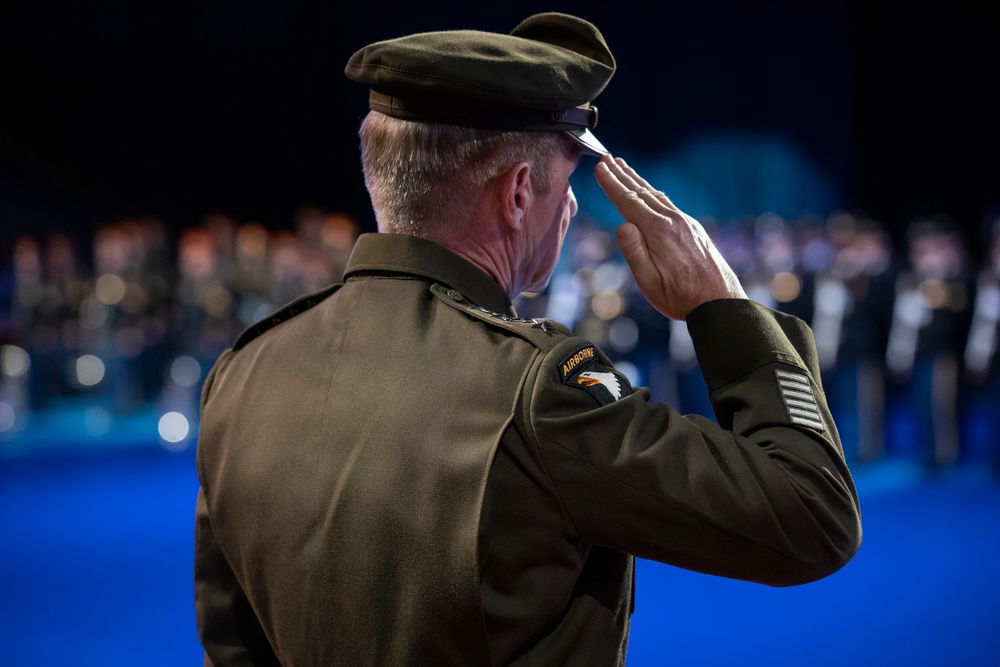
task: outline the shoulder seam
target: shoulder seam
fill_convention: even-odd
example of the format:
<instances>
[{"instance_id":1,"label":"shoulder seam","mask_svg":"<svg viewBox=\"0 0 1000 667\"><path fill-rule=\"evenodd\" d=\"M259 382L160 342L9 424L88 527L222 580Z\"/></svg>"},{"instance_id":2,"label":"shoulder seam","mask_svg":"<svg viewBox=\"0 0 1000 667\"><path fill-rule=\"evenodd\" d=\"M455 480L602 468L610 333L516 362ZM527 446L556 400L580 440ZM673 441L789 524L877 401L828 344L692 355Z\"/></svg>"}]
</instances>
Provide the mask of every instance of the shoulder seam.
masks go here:
<instances>
[{"instance_id":1,"label":"shoulder seam","mask_svg":"<svg viewBox=\"0 0 1000 667\"><path fill-rule=\"evenodd\" d=\"M256 338L272 328L316 306L337 291L343 284L338 283L321 290L304 295L290 302L269 316L250 326L239 335L232 347L234 352L239 350Z\"/></svg>"},{"instance_id":2,"label":"shoulder seam","mask_svg":"<svg viewBox=\"0 0 1000 667\"><path fill-rule=\"evenodd\" d=\"M517 318L495 312L468 301L458 292L439 283L434 283L431 287L431 291L438 300L474 319L481 321L490 326L502 329L530 343L546 353L571 334L563 325L544 318Z\"/></svg>"}]
</instances>

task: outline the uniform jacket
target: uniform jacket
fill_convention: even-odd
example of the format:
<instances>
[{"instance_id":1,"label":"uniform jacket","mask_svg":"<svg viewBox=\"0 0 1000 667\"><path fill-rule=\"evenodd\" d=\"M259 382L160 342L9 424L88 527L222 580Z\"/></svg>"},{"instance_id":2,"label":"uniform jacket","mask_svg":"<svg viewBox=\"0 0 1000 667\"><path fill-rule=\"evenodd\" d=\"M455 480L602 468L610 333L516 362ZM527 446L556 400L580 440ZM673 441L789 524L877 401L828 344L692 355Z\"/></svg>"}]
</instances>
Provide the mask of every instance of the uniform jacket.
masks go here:
<instances>
[{"instance_id":1,"label":"uniform jacket","mask_svg":"<svg viewBox=\"0 0 1000 667\"><path fill-rule=\"evenodd\" d=\"M693 570L779 586L803 583L828 575L848 561L861 542L857 498L821 388L810 331L802 322L745 300L712 301L691 312L688 322L719 424L650 401L648 389L633 389L595 345L546 320L519 320L500 286L480 270L436 244L405 235L362 235L347 267L344 284L305 297L249 330L219 360L205 382L198 452L199 492L195 565L197 617L207 665L615 665L624 663L634 588L634 557L650 558Z\"/></svg>"}]
</instances>

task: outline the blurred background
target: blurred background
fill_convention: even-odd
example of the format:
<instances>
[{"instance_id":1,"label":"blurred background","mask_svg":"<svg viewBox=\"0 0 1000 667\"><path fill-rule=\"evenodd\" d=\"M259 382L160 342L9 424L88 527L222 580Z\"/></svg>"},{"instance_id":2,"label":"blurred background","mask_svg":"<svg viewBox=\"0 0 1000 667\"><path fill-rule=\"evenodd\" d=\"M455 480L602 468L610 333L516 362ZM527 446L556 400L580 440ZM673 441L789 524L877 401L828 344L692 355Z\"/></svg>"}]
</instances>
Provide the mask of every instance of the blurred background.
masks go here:
<instances>
[{"instance_id":1,"label":"blurred background","mask_svg":"<svg viewBox=\"0 0 1000 667\"><path fill-rule=\"evenodd\" d=\"M780 591L641 562L630 665L996 664L992 628L1000 613L999 538L1000 376L996 354L1000 312L1000 136L990 90L996 86L995 19L986 10L948 4L680 1L656 5L588 2L417 5L256 0L157 3L41 0L0 7L0 510L0 665L201 664L192 604L191 564L198 392L209 366L243 329L294 297L337 280L356 237L375 228L360 172L356 130L367 109L367 90L342 76L350 54L369 42L424 30L474 28L505 32L537 10L570 11L600 26L620 69L599 100L601 140L705 225L756 301L798 315L814 328L827 394L858 482L865 517L866 543L847 569L815 585ZM581 207L548 290L518 299L521 315L553 317L598 343L634 381L684 412L711 414L686 327L654 313L637 292L613 242L618 216L599 192L585 160L572 182Z\"/></svg>"}]
</instances>

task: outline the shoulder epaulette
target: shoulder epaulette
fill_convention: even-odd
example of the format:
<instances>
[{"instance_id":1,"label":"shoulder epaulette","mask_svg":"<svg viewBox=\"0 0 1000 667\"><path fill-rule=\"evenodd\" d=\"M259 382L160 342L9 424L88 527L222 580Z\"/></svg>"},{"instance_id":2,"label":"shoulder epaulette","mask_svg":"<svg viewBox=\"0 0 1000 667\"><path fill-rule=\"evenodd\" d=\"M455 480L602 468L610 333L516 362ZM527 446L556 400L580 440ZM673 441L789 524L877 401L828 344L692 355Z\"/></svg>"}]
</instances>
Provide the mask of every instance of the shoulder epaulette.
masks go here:
<instances>
[{"instance_id":1,"label":"shoulder epaulette","mask_svg":"<svg viewBox=\"0 0 1000 667\"><path fill-rule=\"evenodd\" d=\"M468 316L509 332L546 351L572 334L565 326L551 320L540 318L518 318L490 310L471 302L458 291L435 282L430 289L438 299Z\"/></svg>"},{"instance_id":2,"label":"shoulder epaulette","mask_svg":"<svg viewBox=\"0 0 1000 667\"><path fill-rule=\"evenodd\" d=\"M243 331L237 339L233 346L232 350L238 350L257 337L272 328L319 304L339 289L342 284L335 284L322 290L304 295L290 302L269 316L255 323Z\"/></svg>"}]
</instances>

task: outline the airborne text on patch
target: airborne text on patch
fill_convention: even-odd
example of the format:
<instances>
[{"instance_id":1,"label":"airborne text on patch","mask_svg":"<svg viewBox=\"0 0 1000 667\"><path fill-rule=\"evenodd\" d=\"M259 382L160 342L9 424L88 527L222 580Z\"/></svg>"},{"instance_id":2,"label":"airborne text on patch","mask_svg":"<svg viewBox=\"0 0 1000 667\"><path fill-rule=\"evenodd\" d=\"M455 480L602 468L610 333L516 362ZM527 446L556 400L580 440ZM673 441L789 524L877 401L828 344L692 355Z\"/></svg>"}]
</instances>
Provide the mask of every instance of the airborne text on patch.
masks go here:
<instances>
[{"instance_id":1,"label":"airborne text on patch","mask_svg":"<svg viewBox=\"0 0 1000 667\"><path fill-rule=\"evenodd\" d=\"M576 353L565 360L561 367L562 379L565 381L581 363L593 359L595 355L593 346L583 348Z\"/></svg>"}]
</instances>

